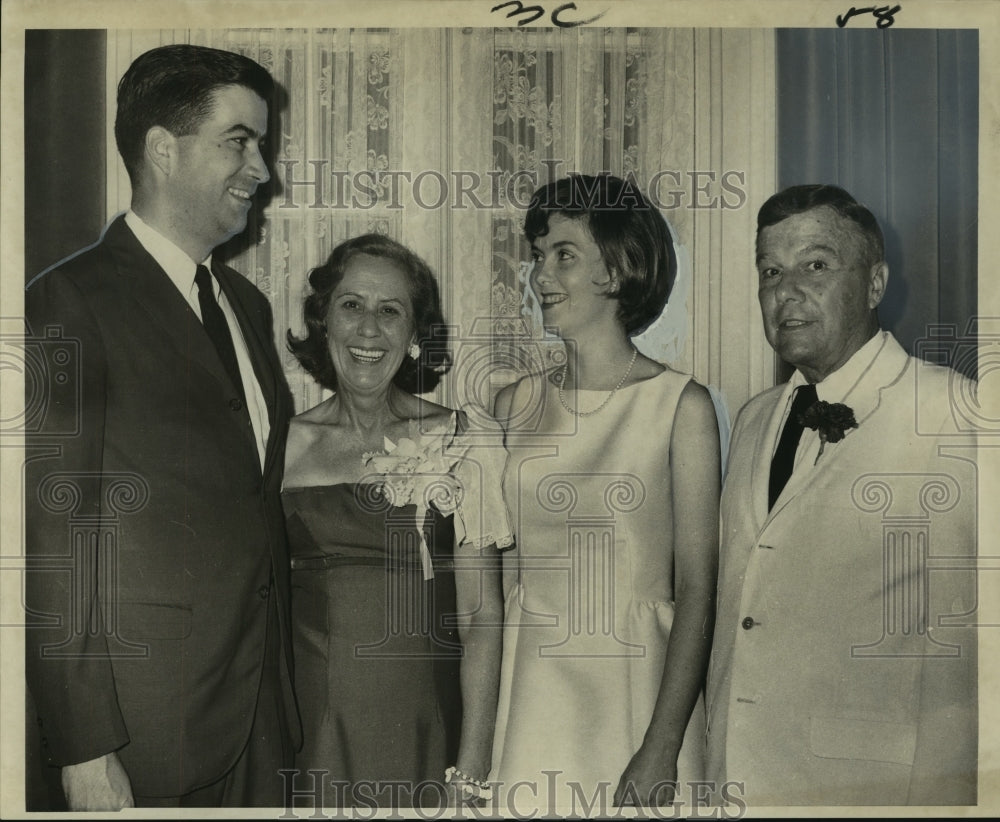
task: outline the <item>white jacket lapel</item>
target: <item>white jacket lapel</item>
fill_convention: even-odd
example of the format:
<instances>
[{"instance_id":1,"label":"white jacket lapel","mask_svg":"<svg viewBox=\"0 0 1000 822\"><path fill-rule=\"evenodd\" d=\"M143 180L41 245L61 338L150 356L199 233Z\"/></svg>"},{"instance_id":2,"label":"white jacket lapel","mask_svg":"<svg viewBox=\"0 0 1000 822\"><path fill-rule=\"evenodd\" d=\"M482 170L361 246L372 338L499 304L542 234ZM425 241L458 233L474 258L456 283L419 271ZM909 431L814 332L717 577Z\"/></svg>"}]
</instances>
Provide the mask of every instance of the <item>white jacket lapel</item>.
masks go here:
<instances>
[{"instance_id":1,"label":"white jacket lapel","mask_svg":"<svg viewBox=\"0 0 1000 822\"><path fill-rule=\"evenodd\" d=\"M880 403L882 390L896 382L906 369L909 359L907 354L891 334L886 334L885 342L873 360L843 401L852 408L859 428L849 430L840 443L826 445L816 468L809 466L794 472L766 518L767 523L776 516L784 506L801 493L820 475L819 469L825 471L836 470L838 464L851 450L849 440L875 411ZM769 427L769 443L773 444L778 434L775 418L780 418L780 414L774 413ZM767 482L769 474L769 457L763 482L766 507ZM806 434L816 435L807 430ZM754 477L761 476L758 471ZM755 488L755 504L757 492Z\"/></svg>"},{"instance_id":2,"label":"white jacket lapel","mask_svg":"<svg viewBox=\"0 0 1000 822\"><path fill-rule=\"evenodd\" d=\"M751 503L753 507L755 524L759 532L769 517L768 505L769 497L770 468L775 445L779 436L785 408L792 392L792 385L786 384L785 390L777 394L777 401L762 410L761 417L757 426L758 435L754 450L754 467L751 485Z\"/></svg>"}]
</instances>

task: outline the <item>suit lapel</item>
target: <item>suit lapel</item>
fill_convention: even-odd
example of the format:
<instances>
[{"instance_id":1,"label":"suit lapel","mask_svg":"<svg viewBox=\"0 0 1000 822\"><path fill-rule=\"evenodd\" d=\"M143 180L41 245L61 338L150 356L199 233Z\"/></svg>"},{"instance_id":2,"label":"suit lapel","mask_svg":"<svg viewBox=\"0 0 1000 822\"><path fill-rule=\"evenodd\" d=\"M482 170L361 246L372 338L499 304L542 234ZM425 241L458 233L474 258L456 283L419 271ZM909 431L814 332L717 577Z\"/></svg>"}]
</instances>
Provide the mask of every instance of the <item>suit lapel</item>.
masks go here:
<instances>
[{"instance_id":1,"label":"suit lapel","mask_svg":"<svg viewBox=\"0 0 1000 822\"><path fill-rule=\"evenodd\" d=\"M210 373L223 386L229 388L230 380L211 341L198 317L166 273L140 243L124 221L124 217L119 217L106 231L105 240L115 259L119 273L126 282L133 298L140 306L159 335L175 349L178 357L191 361Z\"/></svg>"},{"instance_id":2,"label":"suit lapel","mask_svg":"<svg viewBox=\"0 0 1000 822\"><path fill-rule=\"evenodd\" d=\"M227 267L213 261L213 273L217 277L242 331L254 371L267 405L270 422L274 422L274 413L276 381L267 354L268 348L261 337L262 329L259 329L247 307L238 295L232 278L242 276Z\"/></svg>"},{"instance_id":3,"label":"suit lapel","mask_svg":"<svg viewBox=\"0 0 1000 822\"><path fill-rule=\"evenodd\" d=\"M824 448L818 467L825 471L836 470L839 463L850 450L850 446L842 448L860 429L879 406L883 390L896 383L905 371L909 360L908 355L891 335L887 335L881 349L844 399L844 403L850 405L860 428L848 431L842 443L829 444ZM810 486L820 474L820 470L802 470L793 473L767 518L768 523L786 505ZM771 439L767 442L776 442L777 428L772 423ZM768 474L764 473L764 484L766 489Z\"/></svg>"},{"instance_id":4,"label":"suit lapel","mask_svg":"<svg viewBox=\"0 0 1000 822\"><path fill-rule=\"evenodd\" d=\"M209 373L219 385L220 402L232 397L234 388L217 352L201 321L166 273L140 243L124 221L124 217L119 217L109 227L103 238L115 260L118 272L125 282L132 296L159 337L171 347L179 360L191 363ZM251 426L240 426L246 433L248 443L256 449ZM243 314L239 321L244 330L250 325ZM251 357L256 370L258 358L251 348ZM248 340L257 338L252 332L244 332ZM232 305L240 302L232 297Z\"/></svg>"},{"instance_id":5,"label":"suit lapel","mask_svg":"<svg viewBox=\"0 0 1000 822\"><path fill-rule=\"evenodd\" d=\"M757 432L753 453L753 468L751 476L751 501L755 528L759 531L769 516L768 507L770 466L775 444L777 440L782 416L779 410L784 409L790 394L790 387L786 385L785 390L775 392L775 401L764 405L759 412L761 418L754 427Z\"/></svg>"},{"instance_id":6,"label":"suit lapel","mask_svg":"<svg viewBox=\"0 0 1000 822\"><path fill-rule=\"evenodd\" d=\"M277 451L276 444L283 433L281 429L283 422L279 414L279 379L270 353L273 347L270 337L271 330L259 322L239 295L233 278L242 276L224 265L218 263L213 259L213 272L218 279L242 331L253 368L267 408L269 424L269 434L265 452L264 474L269 471Z\"/></svg>"}]
</instances>

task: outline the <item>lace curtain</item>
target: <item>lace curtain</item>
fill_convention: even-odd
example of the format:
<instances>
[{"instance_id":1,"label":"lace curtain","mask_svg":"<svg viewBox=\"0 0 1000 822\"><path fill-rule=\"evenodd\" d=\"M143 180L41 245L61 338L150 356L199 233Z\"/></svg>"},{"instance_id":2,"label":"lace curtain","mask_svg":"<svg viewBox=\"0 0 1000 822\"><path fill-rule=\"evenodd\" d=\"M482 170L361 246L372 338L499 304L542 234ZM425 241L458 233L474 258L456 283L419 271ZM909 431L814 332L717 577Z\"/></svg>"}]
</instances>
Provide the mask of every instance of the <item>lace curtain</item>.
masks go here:
<instances>
[{"instance_id":1,"label":"lace curtain","mask_svg":"<svg viewBox=\"0 0 1000 822\"><path fill-rule=\"evenodd\" d=\"M109 99L122 72L139 53L163 43L192 42L244 53L267 67L283 90L275 133L272 197L245 234L226 251L232 265L257 284L273 304L276 339L299 411L318 402L323 394L285 350L284 330L302 331L301 307L310 268L322 262L338 242L363 232L380 231L408 245L429 263L438 276L457 366L438 390L441 401L460 405L470 400L489 403L496 390L524 371L553 361L561 347L543 335L538 309L526 284L528 249L521 235L524 210L535 187L570 172L632 174L646 191L653 189L678 243L681 268L669 309L638 343L645 352L718 387L732 409L774 379L769 349L745 341L762 337L756 315L750 206L773 192L773 125L773 35L767 32L664 29L468 29L326 30L247 29L109 32L108 67ZM128 180L109 146L108 217L128 206ZM727 266L719 256L731 248L738 257L732 285L722 288ZM721 354L725 345L733 348L724 371Z\"/></svg>"}]
</instances>

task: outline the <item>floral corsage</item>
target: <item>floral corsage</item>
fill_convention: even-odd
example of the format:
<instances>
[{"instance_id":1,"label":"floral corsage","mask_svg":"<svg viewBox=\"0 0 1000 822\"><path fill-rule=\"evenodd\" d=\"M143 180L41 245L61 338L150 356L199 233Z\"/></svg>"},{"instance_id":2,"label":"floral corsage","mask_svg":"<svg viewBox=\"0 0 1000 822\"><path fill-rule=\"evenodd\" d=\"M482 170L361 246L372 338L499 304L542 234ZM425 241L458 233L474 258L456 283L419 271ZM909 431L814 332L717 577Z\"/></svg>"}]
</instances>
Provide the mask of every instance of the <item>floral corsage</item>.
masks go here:
<instances>
[{"instance_id":1,"label":"floral corsage","mask_svg":"<svg viewBox=\"0 0 1000 822\"><path fill-rule=\"evenodd\" d=\"M376 475L375 482L390 505L399 508L413 503L416 507L416 519L420 541L421 561L424 579L430 579L434 576L430 552L425 539L422 526L432 504L443 516L454 513L462 501L464 488L452 473L456 463L463 458L469 446L453 441L454 417L440 425L423 431L419 422L412 419L409 424L409 436L401 438L397 444L384 437L384 451L364 453L362 463Z\"/></svg>"},{"instance_id":2,"label":"floral corsage","mask_svg":"<svg viewBox=\"0 0 1000 822\"><path fill-rule=\"evenodd\" d=\"M843 439L848 429L859 427L852 408L842 403L828 403L818 399L798 417L802 425L818 432L821 443L814 465L818 461L827 442L836 443Z\"/></svg>"}]
</instances>

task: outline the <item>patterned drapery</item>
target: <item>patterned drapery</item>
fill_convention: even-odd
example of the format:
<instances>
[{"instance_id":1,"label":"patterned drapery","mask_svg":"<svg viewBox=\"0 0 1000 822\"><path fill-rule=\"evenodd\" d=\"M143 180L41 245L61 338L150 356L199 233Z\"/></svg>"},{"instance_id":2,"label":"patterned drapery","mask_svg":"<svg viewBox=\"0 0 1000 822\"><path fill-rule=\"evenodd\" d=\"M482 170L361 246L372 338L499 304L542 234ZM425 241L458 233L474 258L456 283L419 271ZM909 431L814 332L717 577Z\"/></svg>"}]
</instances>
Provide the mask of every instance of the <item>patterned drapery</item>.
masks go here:
<instances>
[{"instance_id":1,"label":"patterned drapery","mask_svg":"<svg viewBox=\"0 0 1000 822\"><path fill-rule=\"evenodd\" d=\"M278 350L285 351L284 330L302 331L301 308L308 273L341 240L370 230L386 233L420 253L438 275L457 362L437 397L450 404L490 400L496 390L525 370L550 362L560 349L540 328L540 316L526 283L528 249L521 235L524 210L535 187L570 172L633 174L667 217L679 246L681 270L666 314L638 342L645 352L718 387L731 410L773 381L773 360L758 327L752 259L752 208L773 191L773 32L737 30L581 28L573 29L243 29L109 32L109 91L135 55L162 43L191 42L242 52L266 66L282 89L273 136L273 181L270 199L245 233L227 249L232 265L257 284L273 303ZM316 403L323 394L287 352L283 363L299 411ZM128 207L128 180L109 149L108 216Z\"/></svg>"}]
</instances>

